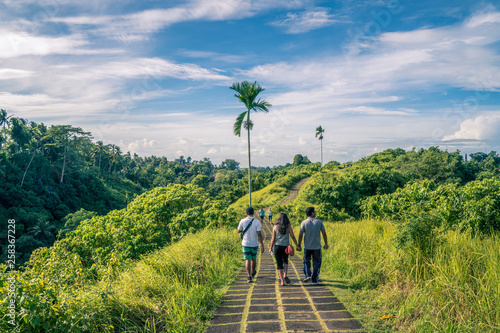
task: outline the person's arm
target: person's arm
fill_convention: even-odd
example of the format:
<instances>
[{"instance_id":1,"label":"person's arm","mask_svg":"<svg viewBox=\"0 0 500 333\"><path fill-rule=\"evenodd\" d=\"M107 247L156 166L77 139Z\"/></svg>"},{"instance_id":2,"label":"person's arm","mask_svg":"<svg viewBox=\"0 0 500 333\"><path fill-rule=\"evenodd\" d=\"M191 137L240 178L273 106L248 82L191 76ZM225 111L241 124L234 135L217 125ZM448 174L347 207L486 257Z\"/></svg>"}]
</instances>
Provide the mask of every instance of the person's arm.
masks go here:
<instances>
[{"instance_id":1,"label":"person's arm","mask_svg":"<svg viewBox=\"0 0 500 333\"><path fill-rule=\"evenodd\" d=\"M301 247L302 240L304 233L302 230L299 232L299 237L297 246L300 247Z\"/></svg>"},{"instance_id":2,"label":"person's arm","mask_svg":"<svg viewBox=\"0 0 500 333\"><path fill-rule=\"evenodd\" d=\"M290 224L289 227L289 231L288 229L290 236L294 242L296 246L297 250L297 251L301 251L301 248L296 239L294 234L293 229Z\"/></svg>"},{"instance_id":3,"label":"person's arm","mask_svg":"<svg viewBox=\"0 0 500 333\"><path fill-rule=\"evenodd\" d=\"M257 231L258 238L261 246L261 253L264 253L264 246L263 239L261 231Z\"/></svg>"},{"instance_id":4,"label":"person's arm","mask_svg":"<svg viewBox=\"0 0 500 333\"><path fill-rule=\"evenodd\" d=\"M325 249L325 250L329 248L328 241L327 242L327 237L326 230L322 229L324 230L321 230L323 236L324 244L323 248Z\"/></svg>"},{"instance_id":5,"label":"person's arm","mask_svg":"<svg viewBox=\"0 0 500 333\"><path fill-rule=\"evenodd\" d=\"M275 244L276 238L276 232L275 228L277 227L273 227L273 233L270 246L269 251L270 254Z\"/></svg>"}]
</instances>

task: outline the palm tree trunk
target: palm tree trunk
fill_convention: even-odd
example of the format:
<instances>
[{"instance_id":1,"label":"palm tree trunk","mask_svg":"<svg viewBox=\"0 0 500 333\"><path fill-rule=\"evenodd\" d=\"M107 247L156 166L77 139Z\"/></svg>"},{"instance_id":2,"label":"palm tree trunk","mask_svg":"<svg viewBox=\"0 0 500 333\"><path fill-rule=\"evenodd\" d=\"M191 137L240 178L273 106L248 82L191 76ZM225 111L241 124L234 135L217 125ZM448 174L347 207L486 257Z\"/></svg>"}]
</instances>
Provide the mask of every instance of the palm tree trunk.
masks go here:
<instances>
[{"instance_id":1,"label":"palm tree trunk","mask_svg":"<svg viewBox=\"0 0 500 333\"><path fill-rule=\"evenodd\" d=\"M102 153L100 151L99 156L99 166L98 166L99 168L98 177L100 177L101 171L101 157Z\"/></svg>"},{"instance_id":2,"label":"palm tree trunk","mask_svg":"<svg viewBox=\"0 0 500 333\"><path fill-rule=\"evenodd\" d=\"M66 162L66 147L64 147L63 164L61 173L60 182L61 184L63 181L65 172Z\"/></svg>"},{"instance_id":3,"label":"palm tree trunk","mask_svg":"<svg viewBox=\"0 0 500 333\"><path fill-rule=\"evenodd\" d=\"M249 207L251 207L251 201L252 203L251 196L251 161L250 142L250 128L248 128L248 155L249 167L248 171L249 183ZM250 114L250 111L249 112Z\"/></svg>"},{"instance_id":4,"label":"palm tree trunk","mask_svg":"<svg viewBox=\"0 0 500 333\"><path fill-rule=\"evenodd\" d=\"M322 144L322 140L320 140L321 142L321 166L323 166L323 153Z\"/></svg>"},{"instance_id":5,"label":"palm tree trunk","mask_svg":"<svg viewBox=\"0 0 500 333\"><path fill-rule=\"evenodd\" d=\"M36 153L36 150L35 150L26 169L25 168L25 172L24 172L20 187L22 188L25 178L25 177L30 166Z\"/></svg>"}]
</instances>

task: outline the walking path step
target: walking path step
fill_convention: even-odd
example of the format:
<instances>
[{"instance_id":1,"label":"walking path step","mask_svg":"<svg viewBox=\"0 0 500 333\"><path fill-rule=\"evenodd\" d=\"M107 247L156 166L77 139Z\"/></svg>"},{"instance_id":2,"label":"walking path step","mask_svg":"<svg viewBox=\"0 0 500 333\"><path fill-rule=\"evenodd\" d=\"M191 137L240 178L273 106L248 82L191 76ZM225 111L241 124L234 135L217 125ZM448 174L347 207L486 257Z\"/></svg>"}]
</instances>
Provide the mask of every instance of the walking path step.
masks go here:
<instances>
[{"instance_id":1,"label":"walking path step","mask_svg":"<svg viewBox=\"0 0 500 333\"><path fill-rule=\"evenodd\" d=\"M262 332L366 332L360 322L356 320L340 301L335 297L326 284L313 285L309 283L302 283L302 259L297 255L289 258L288 275L292 281L291 285L280 286L274 256L268 255L268 247L272 234L272 225L266 221L261 224L264 238L265 252L258 255L257 274L253 283L246 283L246 272L243 266L236 280L228 290L213 318L206 333L239 333Z\"/></svg>"}]
</instances>

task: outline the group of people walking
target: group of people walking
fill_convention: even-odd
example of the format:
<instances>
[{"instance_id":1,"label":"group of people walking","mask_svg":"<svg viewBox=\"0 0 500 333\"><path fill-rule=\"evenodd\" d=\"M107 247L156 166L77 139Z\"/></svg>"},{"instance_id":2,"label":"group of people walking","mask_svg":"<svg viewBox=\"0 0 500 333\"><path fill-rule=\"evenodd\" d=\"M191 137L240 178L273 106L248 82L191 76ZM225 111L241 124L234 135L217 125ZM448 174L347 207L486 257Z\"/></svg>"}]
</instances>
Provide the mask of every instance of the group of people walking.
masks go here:
<instances>
[{"instance_id":1,"label":"group of people walking","mask_svg":"<svg viewBox=\"0 0 500 333\"><path fill-rule=\"evenodd\" d=\"M290 243L290 237L293 241L298 251L302 251L302 239L304 239L303 271L305 276L302 282L307 282L311 281L313 285L317 285L321 266L321 234L324 241L323 249L329 248L325 227L321 220L316 218L316 212L314 207L308 207L305 212L307 217L301 224L298 240L296 239L288 217L285 213L281 213L277 219L273 227L273 233L269 249L269 254L274 254L279 275L280 281L280 287L292 283L288 276L288 254L286 250ZM238 226L238 231L241 235L242 241L243 255L247 276L247 282L251 282L256 274L256 259L260 243L260 251L264 254L264 246L260 221L254 218L254 210L251 206L246 209L247 217L241 220ZM264 210L261 208L259 215L263 222ZM272 212L269 208L269 221L272 222ZM312 262L312 272L311 269L311 260Z\"/></svg>"},{"instance_id":2,"label":"group of people walking","mask_svg":"<svg viewBox=\"0 0 500 333\"><path fill-rule=\"evenodd\" d=\"M264 222L265 211L264 208L262 208L259 211L260 222ZM271 208L269 208L268 213L268 218L270 223L272 223L273 212L272 212Z\"/></svg>"}]
</instances>

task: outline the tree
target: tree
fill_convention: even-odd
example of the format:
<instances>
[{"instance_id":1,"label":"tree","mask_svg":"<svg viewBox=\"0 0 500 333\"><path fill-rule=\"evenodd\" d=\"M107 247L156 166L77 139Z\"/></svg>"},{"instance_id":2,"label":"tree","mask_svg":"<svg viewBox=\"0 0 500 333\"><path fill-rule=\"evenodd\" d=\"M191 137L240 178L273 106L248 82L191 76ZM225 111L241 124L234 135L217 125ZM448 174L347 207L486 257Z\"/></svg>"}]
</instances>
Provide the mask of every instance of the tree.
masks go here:
<instances>
[{"instance_id":1,"label":"tree","mask_svg":"<svg viewBox=\"0 0 500 333\"><path fill-rule=\"evenodd\" d=\"M25 170L22 178L20 187L22 188L26 176L35 156L37 152L41 151L43 149L43 145L42 138L46 134L47 130L46 126L43 124L37 124L31 121L30 125L31 133L31 140L30 140L32 148L32 156Z\"/></svg>"},{"instance_id":2,"label":"tree","mask_svg":"<svg viewBox=\"0 0 500 333\"><path fill-rule=\"evenodd\" d=\"M220 168L220 169L235 170L239 169L239 162L237 162L233 159L227 159L221 163Z\"/></svg>"},{"instance_id":3,"label":"tree","mask_svg":"<svg viewBox=\"0 0 500 333\"><path fill-rule=\"evenodd\" d=\"M41 241L43 239L45 240L45 244L49 245L53 245L52 244L55 238L54 233L56 232L57 228L49 222L47 221L43 221L39 220L34 226L28 229L28 234L33 236L37 239Z\"/></svg>"},{"instance_id":4,"label":"tree","mask_svg":"<svg viewBox=\"0 0 500 333\"><path fill-rule=\"evenodd\" d=\"M30 143L31 137L30 128L26 124L26 120L22 118L15 118L15 117L10 120L10 137L11 141L8 146L9 146L8 150L12 153L18 153L22 152L25 147Z\"/></svg>"},{"instance_id":5,"label":"tree","mask_svg":"<svg viewBox=\"0 0 500 333\"><path fill-rule=\"evenodd\" d=\"M64 179L64 176L67 172L67 164L68 164L70 155L74 155L75 159L79 156L77 146L85 140L89 141L91 137L89 132L85 132L80 128L76 128L69 125L57 125L50 128L42 139L46 146L52 148L52 154L56 161L62 159L62 164L59 182L62 183Z\"/></svg>"},{"instance_id":6,"label":"tree","mask_svg":"<svg viewBox=\"0 0 500 333\"><path fill-rule=\"evenodd\" d=\"M94 147L92 151L92 157L94 160L94 165L97 158L98 156L98 177L100 177L101 173L101 165L102 155L106 153L106 147L103 143L102 141L98 141Z\"/></svg>"},{"instance_id":7,"label":"tree","mask_svg":"<svg viewBox=\"0 0 500 333\"><path fill-rule=\"evenodd\" d=\"M3 109L0 109L0 125L3 128L7 126L7 128L10 122L10 119L12 116L13 115L7 116L7 112Z\"/></svg>"},{"instance_id":8,"label":"tree","mask_svg":"<svg viewBox=\"0 0 500 333\"><path fill-rule=\"evenodd\" d=\"M81 222L85 220L90 219L99 214L96 212L86 210L82 208L74 213L67 214L61 221L65 225L58 231L58 238L61 239L67 236L67 234L74 230L79 226Z\"/></svg>"},{"instance_id":9,"label":"tree","mask_svg":"<svg viewBox=\"0 0 500 333\"><path fill-rule=\"evenodd\" d=\"M260 112L269 112L268 108L272 105L265 100L257 99L259 93L265 90L257 82L251 83L247 81L244 81L240 83L236 82L229 88L236 91L235 97L237 97L245 106L247 110L238 115L233 130L235 135L239 137L241 136L241 128L243 127L247 130L248 138L248 159L249 163L248 172L249 198L249 206L251 206L251 162L250 139L250 131L253 127L253 123L250 119L250 115L251 111Z\"/></svg>"},{"instance_id":10,"label":"tree","mask_svg":"<svg viewBox=\"0 0 500 333\"><path fill-rule=\"evenodd\" d=\"M293 166L298 166L304 164L309 164L311 163L307 156L304 156L300 154L296 154L294 157Z\"/></svg>"},{"instance_id":11,"label":"tree","mask_svg":"<svg viewBox=\"0 0 500 333\"><path fill-rule=\"evenodd\" d=\"M323 133L325 132L321 125L316 128L316 136L317 138L319 134L319 139L321 143L321 165L323 165L323 151L322 147Z\"/></svg>"},{"instance_id":12,"label":"tree","mask_svg":"<svg viewBox=\"0 0 500 333\"><path fill-rule=\"evenodd\" d=\"M201 174L198 174L191 182L191 184L207 189L209 184L209 177L205 175Z\"/></svg>"}]
</instances>

